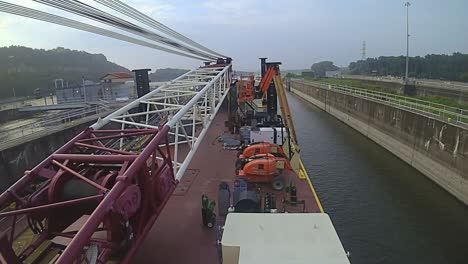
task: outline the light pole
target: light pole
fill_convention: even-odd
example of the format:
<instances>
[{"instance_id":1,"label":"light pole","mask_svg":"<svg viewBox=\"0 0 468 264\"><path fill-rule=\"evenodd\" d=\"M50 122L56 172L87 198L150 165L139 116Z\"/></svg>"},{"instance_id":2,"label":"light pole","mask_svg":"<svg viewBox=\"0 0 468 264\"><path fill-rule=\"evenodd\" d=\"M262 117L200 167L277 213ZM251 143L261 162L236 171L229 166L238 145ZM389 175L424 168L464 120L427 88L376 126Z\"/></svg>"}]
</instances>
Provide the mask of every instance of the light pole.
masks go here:
<instances>
[{"instance_id":1,"label":"light pole","mask_svg":"<svg viewBox=\"0 0 468 264\"><path fill-rule=\"evenodd\" d=\"M84 102L85 104L87 100L86 93L85 79L83 75L82 78L82 80L84 98Z\"/></svg>"},{"instance_id":2,"label":"light pole","mask_svg":"<svg viewBox=\"0 0 468 264\"><path fill-rule=\"evenodd\" d=\"M408 74L409 56L409 17L409 6L411 5L410 2L406 2L405 4L406 8L406 46L406 60L405 79L405 84L409 83L408 82Z\"/></svg>"},{"instance_id":3,"label":"light pole","mask_svg":"<svg viewBox=\"0 0 468 264\"><path fill-rule=\"evenodd\" d=\"M12 60L13 61L15 57L14 55L10 55L9 58L10 60L9 61L12 66L13 64ZM12 87L12 90L14 99L16 99L16 92L14 87ZM8 73L9 75L9 72Z\"/></svg>"}]
</instances>

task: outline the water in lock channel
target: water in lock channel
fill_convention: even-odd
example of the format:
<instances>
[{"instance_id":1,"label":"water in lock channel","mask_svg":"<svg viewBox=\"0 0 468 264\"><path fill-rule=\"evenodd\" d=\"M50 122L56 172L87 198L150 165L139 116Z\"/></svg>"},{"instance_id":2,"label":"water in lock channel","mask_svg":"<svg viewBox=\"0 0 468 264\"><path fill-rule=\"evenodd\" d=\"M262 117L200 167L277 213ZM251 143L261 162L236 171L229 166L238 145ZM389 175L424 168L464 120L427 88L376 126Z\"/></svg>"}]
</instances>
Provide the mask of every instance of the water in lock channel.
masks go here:
<instances>
[{"instance_id":1,"label":"water in lock channel","mask_svg":"<svg viewBox=\"0 0 468 264\"><path fill-rule=\"evenodd\" d=\"M372 264L383 263L426 263L442 264L459 263L468 264L468 208L440 187L403 161L327 113L298 97L290 94L289 99L301 148L301 155L308 170L326 212L330 215L345 249L351 253L350 261L354 264L367 263Z\"/></svg>"}]
</instances>

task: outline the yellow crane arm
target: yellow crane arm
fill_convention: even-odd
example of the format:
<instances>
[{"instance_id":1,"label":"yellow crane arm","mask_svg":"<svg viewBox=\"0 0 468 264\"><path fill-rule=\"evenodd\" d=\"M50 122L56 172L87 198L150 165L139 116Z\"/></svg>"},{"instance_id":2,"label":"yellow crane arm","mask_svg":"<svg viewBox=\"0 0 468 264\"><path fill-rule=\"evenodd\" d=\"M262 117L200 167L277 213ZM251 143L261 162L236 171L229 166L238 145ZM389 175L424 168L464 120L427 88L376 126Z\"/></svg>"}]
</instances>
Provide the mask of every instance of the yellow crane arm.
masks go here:
<instances>
[{"instance_id":1,"label":"yellow crane arm","mask_svg":"<svg viewBox=\"0 0 468 264\"><path fill-rule=\"evenodd\" d=\"M299 144L298 143L295 127L292 118L291 112L286 95L286 94L281 76L278 70L278 72L273 78L277 93L277 96L279 100L280 108L285 125L289 128L292 140L295 145Z\"/></svg>"},{"instance_id":2,"label":"yellow crane arm","mask_svg":"<svg viewBox=\"0 0 468 264\"><path fill-rule=\"evenodd\" d=\"M310 186L312 192L314 196L318 203L319 210L323 213L324 211L317 194L313 186L310 178L305 168L299 153L300 151L295 127L286 94L286 91L284 87L279 68L277 68L276 73L273 78L279 101L280 108L283 119L285 126L289 128L289 135L291 139L291 154L289 148L289 143L287 140L283 147L284 152L288 154L290 161L291 166L296 173L300 179L306 179Z\"/></svg>"}]
</instances>

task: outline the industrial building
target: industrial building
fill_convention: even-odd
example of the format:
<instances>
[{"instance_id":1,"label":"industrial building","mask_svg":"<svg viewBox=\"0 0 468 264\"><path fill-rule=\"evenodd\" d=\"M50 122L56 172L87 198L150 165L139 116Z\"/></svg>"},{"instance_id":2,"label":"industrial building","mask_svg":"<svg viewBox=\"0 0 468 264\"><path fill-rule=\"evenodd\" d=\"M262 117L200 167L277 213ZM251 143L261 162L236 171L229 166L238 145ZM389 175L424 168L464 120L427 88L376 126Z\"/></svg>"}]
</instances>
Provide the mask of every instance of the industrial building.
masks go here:
<instances>
[{"instance_id":1,"label":"industrial building","mask_svg":"<svg viewBox=\"0 0 468 264\"><path fill-rule=\"evenodd\" d=\"M59 103L92 102L95 102L100 100L109 101L117 100L124 101L136 97L134 83L132 74L128 73L108 73L101 77L99 82L95 82L87 80L83 81L82 85L70 87L57 87L56 91L57 101Z\"/></svg>"}]
</instances>

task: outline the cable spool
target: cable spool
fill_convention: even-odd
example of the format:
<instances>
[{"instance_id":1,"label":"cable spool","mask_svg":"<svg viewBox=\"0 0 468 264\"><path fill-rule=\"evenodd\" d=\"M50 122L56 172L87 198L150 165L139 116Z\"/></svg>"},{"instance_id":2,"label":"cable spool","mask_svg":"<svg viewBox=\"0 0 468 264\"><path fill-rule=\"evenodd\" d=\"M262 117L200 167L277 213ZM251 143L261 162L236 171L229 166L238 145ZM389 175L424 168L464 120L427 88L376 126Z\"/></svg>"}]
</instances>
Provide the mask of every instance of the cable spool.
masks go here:
<instances>
[{"instance_id":1,"label":"cable spool","mask_svg":"<svg viewBox=\"0 0 468 264\"><path fill-rule=\"evenodd\" d=\"M233 202L232 200L233 205L237 204L238 200L239 202L240 193L246 191L247 191L247 185L248 185L245 179L243 179L239 178L235 180L234 185L233 198Z\"/></svg>"},{"instance_id":2,"label":"cable spool","mask_svg":"<svg viewBox=\"0 0 468 264\"><path fill-rule=\"evenodd\" d=\"M235 212L240 213L257 213L261 211L261 195L255 191L244 191L239 194L239 200L235 205Z\"/></svg>"},{"instance_id":3,"label":"cable spool","mask_svg":"<svg viewBox=\"0 0 468 264\"><path fill-rule=\"evenodd\" d=\"M87 197L99 194L99 190L85 182L79 179L70 179L70 180L66 182L63 186L61 198L61 200L69 200Z\"/></svg>"}]
</instances>

